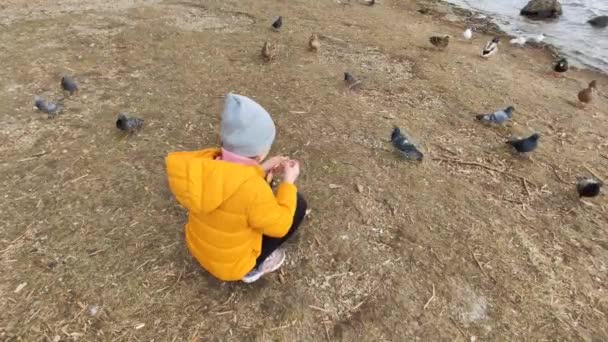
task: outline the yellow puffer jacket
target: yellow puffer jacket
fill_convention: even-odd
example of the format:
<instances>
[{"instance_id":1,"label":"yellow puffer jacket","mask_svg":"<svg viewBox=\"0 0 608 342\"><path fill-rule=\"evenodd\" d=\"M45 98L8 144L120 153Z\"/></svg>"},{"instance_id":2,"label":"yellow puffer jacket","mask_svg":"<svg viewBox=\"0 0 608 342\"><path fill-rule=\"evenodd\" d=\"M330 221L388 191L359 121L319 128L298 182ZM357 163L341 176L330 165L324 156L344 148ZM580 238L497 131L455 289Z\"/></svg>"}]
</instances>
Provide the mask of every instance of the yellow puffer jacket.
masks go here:
<instances>
[{"instance_id":1,"label":"yellow puffer jacket","mask_svg":"<svg viewBox=\"0 0 608 342\"><path fill-rule=\"evenodd\" d=\"M256 166L248 166L217 160L220 153L220 149L208 149L199 151L170 153L166 159L167 172L170 188L181 205L189 209L189 220L185 228L186 241L190 252L204 268L217 278L226 281L238 281L253 268L261 250L262 235L273 237L282 237L288 232L294 217L297 198L297 188L291 184L280 184L275 196L265 180L263 168Z\"/></svg>"}]
</instances>

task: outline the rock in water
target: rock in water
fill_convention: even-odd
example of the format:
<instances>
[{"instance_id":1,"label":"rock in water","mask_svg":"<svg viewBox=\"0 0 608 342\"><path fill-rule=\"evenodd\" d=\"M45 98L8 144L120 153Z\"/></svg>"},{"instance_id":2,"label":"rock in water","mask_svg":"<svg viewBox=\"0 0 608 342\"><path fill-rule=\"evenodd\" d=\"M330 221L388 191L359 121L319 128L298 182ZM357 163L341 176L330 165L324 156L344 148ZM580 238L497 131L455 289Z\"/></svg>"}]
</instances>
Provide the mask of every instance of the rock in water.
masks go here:
<instances>
[{"instance_id":1,"label":"rock in water","mask_svg":"<svg viewBox=\"0 0 608 342\"><path fill-rule=\"evenodd\" d=\"M528 17L531 19L541 20L544 19L553 19L557 18L562 15L562 8L560 2L557 0L532 0L521 10L520 15Z\"/></svg>"},{"instance_id":2,"label":"rock in water","mask_svg":"<svg viewBox=\"0 0 608 342\"><path fill-rule=\"evenodd\" d=\"M121 130L131 133L135 131L143 126L144 120L139 118L129 116L121 112L118 116L116 123L116 127Z\"/></svg>"},{"instance_id":3,"label":"rock in water","mask_svg":"<svg viewBox=\"0 0 608 342\"><path fill-rule=\"evenodd\" d=\"M599 16L597 17L592 19L587 22L592 26L596 28L604 28L608 26L608 16Z\"/></svg>"}]
</instances>

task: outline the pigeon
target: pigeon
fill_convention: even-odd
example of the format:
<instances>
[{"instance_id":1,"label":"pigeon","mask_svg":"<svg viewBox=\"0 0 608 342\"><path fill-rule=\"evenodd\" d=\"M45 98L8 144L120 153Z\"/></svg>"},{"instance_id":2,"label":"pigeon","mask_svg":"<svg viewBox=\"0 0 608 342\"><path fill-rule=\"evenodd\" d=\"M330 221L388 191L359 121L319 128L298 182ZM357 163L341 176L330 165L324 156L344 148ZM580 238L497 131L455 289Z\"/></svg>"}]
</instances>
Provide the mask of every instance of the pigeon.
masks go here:
<instances>
[{"instance_id":1,"label":"pigeon","mask_svg":"<svg viewBox=\"0 0 608 342\"><path fill-rule=\"evenodd\" d=\"M522 46L526 44L527 40L528 39L522 36L520 36L515 38L514 38L510 40L510 43L514 45L518 45Z\"/></svg>"},{"instance_id":2,"label":"pigeon","mask_svg":"<svg viewBox=\"0 0 608 342\"><path fill-rule=\"evenodd\" d=\"M483 49L481 55L484 58L488 58L495 54L496 53L498 49L498 45L500 41L500 37L495 37L490 41L489 41Z\"/></svg>"},{"instance_id":3,"label":"pigeon","mask_svg":"<svg viewBox=\"0 0 608 342\"><path fill-rule=\"evenodd\" d=\"M502 110L494 112L495 113L476 115L476 119L481 121L485 123L491 123L500 125L512 118L514 110L515 110L513 106L510 106Z\"/></svg>"},{"instance_id":4,"label":"pigeon","mask_svg":"<svg viewBox=\"0 0 608 342\"><path fill-rule=\"evenodd\" d=\"M321 44L318 38L317 34L312 34L309 40L309 47L311 51L317 52L321 45Z\"/></svg>"},{"instance_id":5,"label":"pigeon","mask_svg":"<svg viewBox=\"0 0 608 342\"><path fill-rule=\"evenodd\" d=\"M578 98L580 102L581 102L583 106L592 102L594 93L597 89L596 81L594 80L589 83L588 87L582 90L578 93Z\"/></svg>"},{"instance_id":6,"label":"pigeon","mask_svg":"<svg viewBox=\"0 0 608 342\"><path fill-rule=\"evenodd\" d=\"M72 95L79 90L78 86L74 79L72 77L68 76L63 76L61 80L61 85L64 90L69 92L71 96Z\"/></svg>"},{"instance_id":7,"label":"pigeon","mask_svg":"<svg viewBox=\"0 0 608 342\"><path fill-rule=\"evenodd\" d=\"M262 57L265 62L269 62L273 60L275 56L275 52L273 46L267 41L266 41L263 46L261 52Z\"/></svg>"},{"instance_id":8,"label":"pigeon","mask_svg":"<svg viewBox=\"0 0 608 342\"><path fill-rule=\"evenodd\" d=\"M402 156L407 159L417 161L422 161L423 155L415 146L415 145L410 142L405 135L403 135L398 127L394 127L394 129L391 135L391 141L393 145Z\"/></svg>"},{"instance_id":9,"label":"pigeon","mask_svg":"<svg viewBox=\"0 0 608 342\"><path fill-rule=\"evenodd\" d=\"M139 118L133 117L123 113L119 113L116 123L116 127L121 130L132 133L143 126L144 120Z\"/></svg>"},{"instance_id":10,"label":"pigeon","mask_svg":"<svg viewBox=\"0 0 608 342\"><path fill-rule=\"evenodd\" d=\"M534 42L539 43L539 44L543 42L545 38L545 35L542 33L540 33L540 34L531 38Z\"/></svg>"},{"instance_id":11,"label":"pigeon","mask_svg":"<svg viewBox=\"0 0 608 342\"><path fill-rule=\"evenodd\" d=\"M604 28L608 26L608 16L599 16L597 17L592 19L587 22L593 27L598 28Z\"/></svg>"},{"instance_id":12,"label":"pigeon","mask_svg":"<svg viewBox=\"0 0 608 342\"><path fill-rule=\"evenodd\" d=\"M513 146L518 153L522 154L526 154L535 150L538 145L538 141L541 134L535 133L530 136L526 138L521 139L515 138L517 139L511 139L505 143Z\"/></svg>"},{"instance_id":13,"label":"pigeon","mask_svg":"<svg viewBox=\"0 0 608 342\"><path fill-rule=\"evenodd\" d=\"M349 72L345 72L344 75L344 80L349 89L352 89L359 86L361 83L361 81L359 80Z\"/></svg>"},{"instance_id":14,"label":"pigeon","mask_svg":"<svg viewBox=\"0 0 608 342\"><path fill-rule=\"evenodd\" d=\"M469 40L472 39L474 28L467 28L463 33L463 37L465 40Z\"/></svg>"},{"instance_id":15,"label":"pigeon","mask_svg":"<svg viewBox=\"0 0 608 342\"><path fill-rule=\"evenodd\" d=\"M282 18L282 16L279 16L272 24L272 29L277 32L280 31L281 28L283 23Z\"/></svg>"},{"instance_id":16,"label":"pigeon","mask_svg":"<svg viewBox=\"0 0 608 342\"><path fill-rule=\"evenodd\" d=\"M587 177L579 177L577 183L577 191L580 197L595 197L599 195L602 186L604 185L603 182L595 178Z\"/></svg>"},{"instance_id":17,"label":"pigeon","mask_svg":"<svg viewBox=\"0 0 608 342\"><path fill-rule=\"evenodd\" d=\"M553 66L553 71L556 73L563 73L567 71L568 71L569 67L568 60L565 58L561 58L555 62Z\"/></svg>"},{"instance_id":18,"label":"pigeon","mask_svg":"<svg viewBox=\"0 0 608 342\"><path fill-rule=\"evenodd\" d=\"M40 97L36 96L35 99L35 107L39 110L48 115L48 118L53 118L63 110L63 106L61 104L52 102L51 101L47 101Z\"/></svg>"},{"instance_id":19,"label":"pigeon","mask_svg":"<svg viewBox=\"0 0 608 342\"><path fill-rule=\"evenodd\" d=\"M429 40L432 45L442 50L446 48L448 46L450 37L449 35L446 35L441 37L439 36L431 36Z\"/></svg>"}]
</instances>

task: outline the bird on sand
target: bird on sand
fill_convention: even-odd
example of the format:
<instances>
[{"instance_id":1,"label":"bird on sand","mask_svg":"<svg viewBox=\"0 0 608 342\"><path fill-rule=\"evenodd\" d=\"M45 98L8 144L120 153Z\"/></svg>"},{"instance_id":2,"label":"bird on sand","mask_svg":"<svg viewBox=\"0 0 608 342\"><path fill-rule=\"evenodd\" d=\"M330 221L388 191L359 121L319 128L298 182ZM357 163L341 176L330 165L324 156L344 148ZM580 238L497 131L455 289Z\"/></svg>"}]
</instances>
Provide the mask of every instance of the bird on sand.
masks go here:
<instances>
[{"instance_id":1,"label":"bird on sand","mask_svg":"<svg viewBox=\"0 0 608 342\"><path fill-rule=\"evenodd\" d=\"M277 32L280 31L281 28L283 24L282 17L283 16L279 16L272 24L271 26L273 30Z\"/></svg>"},{"instance_id":2,"label":"bird on sand","mask_svg":"<svg viewBox=\"0 0 608 342\"><path fill-rule=\"evenodd\" d=\"M490 41L489 41L483 49L481 55L484 58L488 58L497 53L500 40L500 37L495 37Z\"/></svg>"},{"instance_id":3,"label":"bird on sand","mask_svg":"<svg viewBox=\"0 0 608 342\"><path fill-rule=\"evenodd\" d=\"M473 35L473 31L476 30L472 27L468 28L463 32L463 37L465 40L469 40L472 39Z\"/></svg>"},{"instance_id":4,"label":"bird on sand","mask_svg":"<svg viewBox=\"0 0 608 342\"><path fill-rule=\"evenodd\" d=\"M476 119L485 123L494 124L500 125L512 118L515 109L512 105L502 110L497 111L493 113L477 115Z\"/></svg>"},{"instance_id":5,"label":"bird on sand","mask_svg":"<svg viewBox=\"0 0 608 342\"><path fill-rule=\"evenodd\" d=\"M520 139L522 138L512 138L505 143L511 145L519 154L525 155L535 150L538 145L538 141L541 134L535 133L530 136L526 138Z\"/></svg>"},{"instance_id":6,"label":"bird on sand","mask_svg":"<svg viewBox=\"0 0 608 342\"><path fill-rule=\"evenodd\" d=\"M417 149L415 145L411 143L405 135L401 133L400 129L395 126L391 135L391 141L393 145L396 149L399 154L405 158L409 160L420 161L423 159L423 154Z\"/></svg>"},{"instance_id":7,"label":"bird on sand","mask_svg":"<svg viewBox=\"0 0 608 342\"><path fill-rule=\"evenodd\" d=\"M360 86L361 83L362 82L350 73L349 72L345 72L344 75L344 80L349 89L352 89L357 87Z\"/></svg>"},{"instance_id":8,"label":"bird on sand","mask_svg":"<svg viewBox=\"0 0 608 342\"><path fill-rule=\"evenodd\" d=\"M591 103L594 97L594 93L597 89L597 84L595 80L594 80L589 83L588 87L582 90L578 93L578 98L580 102L583 106L584 108L587 104Z\"/></svg>"},{"instance_id":9,"label":"bird on sand","mask_svg":"<svg viewBox=\"0 0 608 342\"><path fill-rule=\"evenodd\" d=\"M568 71L569 67L568 60L565 58L561 58L554 62L553 69L557 76L558 75L567 71Z\"/></svg>"},{"instance_id":10,"label":"bird on sand","mask_svg":"<svg viewBox=\"0 0 608 342\"><path fill-rule=\"evenodd\" d=\"M429 38L430 43L434 46L442 50L446 48L448 46L450 37L449 35L446 35L442 36L433 36Z\"/></svg>"},{"instance_id":11,"label":"bird on sand","mask_svg":"<svg viewBox=\"0 0 608 342\"><path fill-rule=\"evenodd\" d=\"M579 194L579 198L582 197L595 197L599 195L602 187L604 185L602 181L595 178L589 177L579 177L576 185L578 194Z\"/></svg>"},{"instance_id":12,"label":"bird on sand","mask_svg":"<svg viewBox=\"0 0 608 342\"><path fill-rule=\"evenodd\" d=\"M50 101L48 101L38 96L37 95L34 99L34 104L37 109L47 114L49 119L53 118L63 110L63 106L61 104Z\"/></svg>"},{"instance_id":13,"label":"bird on sand","mask_svg":"<svg viewBox=\"0 0 608 342\"><path fill-rule=\"evenodd\" d=\"M79 90L78 86L74 79L72 77L68 76L63 76L61 80L61 85L63 89L63 90L67 91L71 95L72 95Z\"/></svg>"},{"instance_id":14,"label":"bird on sand","mask_svg":"<svg viewBox=\"0 0 608 342\"><path fill-rule=\"evenodd\" d=\"M366 0L365 3L366 5L370 6L370 7L375 5L376 4L376 0Z\"/></svg>"},{"instance_id":15,"label":"bird on sand","mask_svg":"<svg viewBox=\"0 0 608 342\"><path fill-rule=\"evenodd\" d=\"M517 45L522 46L526 44L528 38L521 36L518 37L514 38L510 40L510 44L515 45Z\"/></svg>"},{"instance_id":16,"label":"bird on sand","mask_svg":"<svg viewBox=\"0 0 608 342\"><path fill-rule=\"evenodd\" d=\"M265 62L269 62L273 60L275 56L275 51L274 47L269 43L271 42L266 41L263 45L262 49L261 50L261 55L263 59Z\"/></svg>"},{"instance_id":17,"label":"bird on sand","mask_svg":"<svg viewBox=\"0 0 608 342\"><path fill-rule=\"evenodd\" d=\"M317 52L321 45L317 34L312 34L309 40L309 47L311 51Z\"/></svg>"},{"instance_id":18,"label":"bird on sand","mask_svg":"<svg viewBox=\"0 0 608 342\"><path fill-rule=\"evenodd\" d=\"M608 16L599 16L597 17L592 19L587 22L593 27L596 28L604 28L608 26Z\"/></svg>"},{"instance_id":19,"label":"bird on sand","mask_svg":"<svg viewBox=\"0 0 608 342\"><path fill-rule=\"evenodd\" d=\"M142 127L144 123L144 119L137 118L123 113L119 113L116 123L116 127L121 130L131 133Z\"/></svg>"}]
</instances>

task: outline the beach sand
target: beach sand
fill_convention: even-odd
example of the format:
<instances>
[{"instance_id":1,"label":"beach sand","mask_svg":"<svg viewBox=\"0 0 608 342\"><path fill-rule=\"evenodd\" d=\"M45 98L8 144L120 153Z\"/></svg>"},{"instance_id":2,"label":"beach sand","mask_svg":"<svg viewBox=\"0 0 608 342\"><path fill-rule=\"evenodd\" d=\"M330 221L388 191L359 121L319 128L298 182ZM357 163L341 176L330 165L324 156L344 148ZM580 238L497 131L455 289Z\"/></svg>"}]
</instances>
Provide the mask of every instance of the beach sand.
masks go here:
<instances>
[{"instance_id":1,"label":"beach sand","mask_svg":"<svg viewBox=\"0 0 608 342\"><path fill-rule=\"evenodd\" d=\"M482 61L478 53L491 36L478 34L471 43L460 39L467 13L439 3L386 0L371 8L353 1L224 0L188 1L121 0L109 2L86 0L6 1L1 5L0 90L0 223L0 341L341 341L608 340L608 217L606 196L580 202L573 189L576 176L594 173L608 180L607 77L574 69L561 79L549 75L552 58L546 49L510 47L506 38L494 58ZM230 91L254 97L272 113L279 129L274 152L300 159L304 168L298 184L313 210L297 239L287 247L288 261L281 271L251 285L219 283L191 259L182 240L187 215L171 196L165 180L164 158L168 152L217 146L222 96ZM32 108L34 94L60 98L59 80L64 73L73 74L82 87L78 95L65 100L66 111L52 120ZM393 124L405 130L426 154L423 163L408 163L394 155L388 140ZM524 135L540 131L541 145L529 160L513 156L503 142L512 135ZM510 106L517 108L512 121L502 128L485 127L473 116ZM131 113L147 120L143 131L126 137L113 126L118 111ZM592 79L598 79L600 94L588 109L576 108L576 94ZM279 47L276 59L268 65L261 61L260 49L266 39ZM427 41L434 33L454 36L446 51L436 51ZM341 79L347 70L363 80L362 90L348 92ZM317 54L306 50L312 32L320 33L323 45ZM268 28L276 15L284 16L284 28L278 34Z\"/></svg>"}]
</instances>

